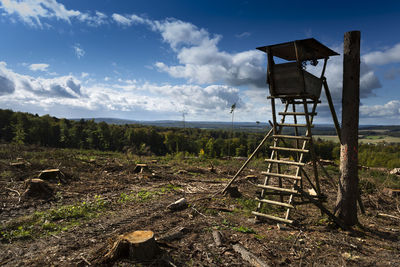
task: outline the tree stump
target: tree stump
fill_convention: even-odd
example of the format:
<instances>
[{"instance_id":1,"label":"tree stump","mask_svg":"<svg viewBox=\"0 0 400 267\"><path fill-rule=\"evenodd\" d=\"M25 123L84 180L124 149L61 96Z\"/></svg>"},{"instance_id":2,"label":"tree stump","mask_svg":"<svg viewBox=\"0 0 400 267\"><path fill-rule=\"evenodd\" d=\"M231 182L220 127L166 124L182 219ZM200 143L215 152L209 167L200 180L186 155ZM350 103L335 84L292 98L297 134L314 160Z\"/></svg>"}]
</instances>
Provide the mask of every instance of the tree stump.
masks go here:
<instances>
[{"instance_id":1,"label":"tree stump","mask_svg":"<svg viewBox=\"0 0 400 267\"><path fill-rule=\"evenodd\" d=\"M228 195L233 198L240 198L242 195L238 189L238 187L236 186L232 186L228 188L227 187L227 191L226 189L225 195Z\"/></svg>"},{"instance_id":2,"label":"tree stump","mask_svg":"<svg viewBox=\"0 0 400 267\"><path fill-rule=\"evenodd\" d=\"M389 174L400 175L400 168L395 168L389 172L391 173Z\"/></svg>"},{"instance_id":3,"label":"tree stump","mask_svg":"<svg viewBox=\"0 0 400 267\"><path fill-rule=\"evenodd\" d=\"M38 178L44 180L50 181L65 182L65 175L58 169L46 169L48 170L44 170L40 173Z\"/></svg>"},{"instance_id":4,"label":"tree stump","mask_svg":"<svg viewBox=\"0 0 400 267\"><path fill-rule=\"evenodd\" d=\"M127 233L119 236L108 253L104 257L106 261L114 261L121 258L127 258L131 260L138 261L147 261L152 260L161 252L154 238L154 233L151 231L135 231L133 232Z\"/></svg>"},{"instance_id":5,"label":"tree stump","mask_svg":"<svg viewBox=\"0 0 400 267\"><path fill-rule=\"evenodd\" d=\"M184 198L182 198L168 205L167 208L172 211L175 211L182 210L188 207L188 203L186 199Z\"/></svg>"},{"instance_id":6,"label":"tree stump","mask_svg":"<svg viewBox=\"0 0 400 267\"><path fill-rule=\"evenodd\" d=\"M132 171L135 173L151 172L147 164L136 164L136 166L134 170Z\"/></svg>"},{"instance_id":7,"label":"tree stump","mask_svg":"<svg viewBox=\"0 0 400 267\"><path fill-rule=\"evenodd\" d=\"M31 179L26 181L26 189L22 196L24 198L31 198L48 199L52 197L53 195L53 190L44 180L35 178L36 179Z\"/></svg>"}]
</instances>

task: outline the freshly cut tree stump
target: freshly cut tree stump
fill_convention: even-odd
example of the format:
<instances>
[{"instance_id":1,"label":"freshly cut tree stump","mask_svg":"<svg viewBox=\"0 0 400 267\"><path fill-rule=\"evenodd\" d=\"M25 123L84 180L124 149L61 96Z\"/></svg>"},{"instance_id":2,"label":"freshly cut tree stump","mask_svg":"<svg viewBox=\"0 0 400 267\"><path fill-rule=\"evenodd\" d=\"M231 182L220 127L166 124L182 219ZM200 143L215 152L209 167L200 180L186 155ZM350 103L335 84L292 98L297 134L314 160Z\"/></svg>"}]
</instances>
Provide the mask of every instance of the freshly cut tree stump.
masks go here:
<instances>
[{"instance_id":1,"label":"freshly cut tree stump","mask_svg":"<svg viewBox=\"0 0 400 267\"><path fill-rule=\"evenodd\" d=\"M114 261L120 258L127 258L131 260L138 261L147 261L152 260L161 252L154 238L154 233L151 231L135 231L133 232L127 233L119 236L117 240L114 243L111 249L104 257L106 261Z\"/></svg>"},{"instance_id":2,"label":"freshly cut tree stump","mask_svg":"<svg viewBox=\"0 0 400 267\"><path fill-rule=\"evenodd\" d=\"M60 169L46 169L48 170L44 170L40 173L38 178L43 180L52 181L65 182L65 177L64 173L62 173Z\"/></svg>"},{"instance_id":3,"label":"freshly cut tree stump","mask_svg":"<svg viewBox=\"0 0 400 267\"><path fill-rule=\"evenodd\" d=\"M172 211L175 211L182 210L188 207L188 203L186 199L184 198L182 198L168 205L167 208Z\"/></svg>"},{"instance_id":4,"label":"freshly cut tree stump","mask_svg":"<svg viewBox=\"0 0 400 267\"><path fill-rule=\"evenodd\" d=\"M26 190L21 197L26 198L31 198L48 199L52 197L53 195L53 190L44 180L35 178L36 179L31 179L26 181Z\"/></svg>"},{"instance_id":5,"label":"freshly cut tree stump","mask_svg":"<svg viewBox=\"0 0 400 267\"><path fill-rule=\"evenodd\" d=\"M395 168L389 172L391 173L389 174L400 175L400 168Z\"/></svg>"},{"instance_id":6,"label":"freshly cut tree stump","mask_svg":"<svg viewBox=\"0 0 400 267\"><path fill-rule=\"evenodd\" d=\"M135 173L151 172L147 164L136 164L136 166L134 170L132 171Z\"/></svg>"}]
</instances>

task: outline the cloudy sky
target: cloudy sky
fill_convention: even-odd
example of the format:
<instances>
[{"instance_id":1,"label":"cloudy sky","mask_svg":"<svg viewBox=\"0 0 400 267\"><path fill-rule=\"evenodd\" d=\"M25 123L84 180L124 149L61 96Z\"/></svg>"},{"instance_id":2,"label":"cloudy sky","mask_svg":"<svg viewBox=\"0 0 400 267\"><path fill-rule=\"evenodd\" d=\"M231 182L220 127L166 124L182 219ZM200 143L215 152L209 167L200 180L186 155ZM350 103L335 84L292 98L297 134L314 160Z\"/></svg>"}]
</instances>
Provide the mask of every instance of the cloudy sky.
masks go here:
<instances>
[{"instance_id":1,"label":"cloudy sky","mask_svg":"<svg viewBox=\"0 0 400 267\"><path fill-rule=\"evenodd\" d=\"M235 121L267 121L271 119L269 103L266 99L269 91L265 82L266 56L254 47L313 37L342 55L344 32L360 29L362 38L361 51L361 93L360 124L399 124L400 112L400 1L388 1L348 1L242 1L238 0L222 1L186 1L171 0L167 1L79 0L60 1L54 0L0 0L0 108L70 118L110 117L138 120L179 120L186 111L186 120L230 121L230 105L236 102ZM341 104L342 56L330 58L326 74L339 116ZM331 123L326 102L323 97L317 123Z\"/></svg>"}]
</instances>

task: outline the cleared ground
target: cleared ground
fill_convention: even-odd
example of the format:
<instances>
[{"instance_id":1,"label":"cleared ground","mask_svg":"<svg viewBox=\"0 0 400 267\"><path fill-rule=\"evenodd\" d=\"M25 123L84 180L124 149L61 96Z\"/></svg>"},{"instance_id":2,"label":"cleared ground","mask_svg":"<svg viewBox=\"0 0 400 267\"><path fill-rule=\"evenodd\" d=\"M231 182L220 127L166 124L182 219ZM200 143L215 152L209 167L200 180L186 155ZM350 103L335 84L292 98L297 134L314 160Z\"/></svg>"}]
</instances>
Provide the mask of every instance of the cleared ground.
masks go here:
<instances>
[{"instance_id":1,"label":"cleared ground","mask_svg":"<svg viewBox=\"0 0 400 267\"><path fill-rule=\"evenodd\" d=\"M347 232L336 228L312 205L299 206L292 214L298 225L279 230L274 222L253 223L251 212L256 206L257 189L253 184L262 181L261 171L266 170L262 159L253 162L236 183L242 196L238 198L218 195L211 197L215 192L220 191L244 161L236 160L214 160L178 157L141 157L130 154L43 148L32 146L28 147L0 145L0 218L1 222L0 265L11 266L74 266L98 265L117 235L136 230L153 230L163 251L162 255L153 261L139 264L154 266L249 266L248 262L233 250L232 246L239 243L270 265L317 266L379 266L400 265L400 221L399 200L383 194L383 187L400 185L398 177L383 172L362 171L360 175L363 202L367 211L365 215L359 215L361 225L353 232ZM58 167L66 176L61 180L48 181L55 194L48 201L21 197L25 189L24 180L38 176L41 170ZM321 185L328 199L325 205L332 210L336 196L336 190L326 178L322 176ZM184 196L190 204L185 210L173 212L166 209L167 205ZM217 248L212 237L213 230L219 230L224 237L223 246ZM150 172L134 173L136 163L148 163ZM139 263L120 259L107 265L122 266L131 266ZM338 173L337 168L329 165L328 171L336 180ZM395 218L377 217L378 213L390 214ZM249 174L258 176L255 180L244 179ZM281 213L280 209L270 209L271 213ZM174 238L166 238L172 233L180 233Z\"/></svg>"}]
</instances>

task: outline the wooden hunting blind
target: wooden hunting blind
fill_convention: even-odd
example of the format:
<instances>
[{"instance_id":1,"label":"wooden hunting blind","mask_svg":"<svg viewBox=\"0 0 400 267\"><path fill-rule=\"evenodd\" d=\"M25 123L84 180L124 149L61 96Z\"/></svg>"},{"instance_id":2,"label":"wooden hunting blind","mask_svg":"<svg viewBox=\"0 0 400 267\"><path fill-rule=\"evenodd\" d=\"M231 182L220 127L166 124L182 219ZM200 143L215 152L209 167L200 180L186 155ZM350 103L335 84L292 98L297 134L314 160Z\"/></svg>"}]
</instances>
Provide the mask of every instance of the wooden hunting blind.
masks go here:
<instances>
[{"instance_id":1,"label":"wooden hunting blind","mask_svg":"<svg viewBox=\"0 0 400 267\"><path fill-rule=\"evenodd\" d=\"M255 184L261 191L256 199L259 203L256 210L252 212L258 218L265 218L283 223L291 224L295 221L289 217L290 210L301 204L312 203L319 207L322 211L327 213L321 202L325 197L321 193L318 174L317 162L323 170L325 175L331 179L316 155L313 144L312 131L314 118L317 114L316 110L317 104L321 103L320 98L322 86L324 86L327 100L329 104L337 133L340 139L340 129L324 73L329 57L339 55L313 38L260 47L256 49L266 52L268 61L267 80L269 85L272 114L272 128L249 158L232 179L223 192L227 189L267 139L271 136L273 140L272 146L269 145L270 157L265 160L267 164L266 171L260 172L265 178L262 184ZM320 59L324 60L320 78L306 71L305 67L308 62L315 67ZM275 98L282 100L284 111L276 112ZM286 212L283 217L276 215L278 209L282 209ZM269 205L277 207L264 209L263 205ZM280 58L279 64L275 63L274 57ZM307 167L308 163L312 166L312 171ZM278 122L277 115L282 116ZM289 61L281 64L282 60Z\"/></svg>"},{"instance_id":2,"label":"wooden hunting blind","mask_svg":"<svg viewBox=\"0 0 400 267\"><path fill-rule=\"evenodd\" d=\"M324 75L326 63L327 59L331 56L339 55L337 53L322 44L313 38L301 40L266 46L256 48L268 54L268 62L267 81L269 84L270 92L271 96L282 98L300 96L314 99L318 99L320 96L322 85L322 79ZM311 65L316 65L317 60L325 59L324 66L320 77L317 77L305 70L305 62L310 61ZM274 56L290 62L275 64Z\"/></svg>"}]
</instances>

